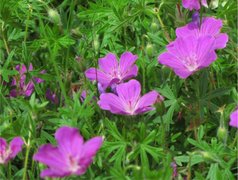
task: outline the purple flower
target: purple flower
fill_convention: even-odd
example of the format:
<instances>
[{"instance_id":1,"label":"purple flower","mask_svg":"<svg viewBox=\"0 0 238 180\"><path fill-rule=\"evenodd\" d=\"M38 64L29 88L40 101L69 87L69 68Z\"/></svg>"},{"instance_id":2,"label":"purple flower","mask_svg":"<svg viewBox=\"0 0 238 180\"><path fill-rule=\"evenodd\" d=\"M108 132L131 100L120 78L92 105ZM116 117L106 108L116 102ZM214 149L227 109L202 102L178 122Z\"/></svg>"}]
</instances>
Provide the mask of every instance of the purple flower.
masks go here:
<instances>
[{"instance_id":1,"label":"purple flower","mask_svg":"<svg viewBox=\"0 0 238 180\"><path fill-rule=\"evenodd\" d=\"M45 81L39 78L35 77L27 83L26 80L26 76L27 70L28 71L33 71L33 67L31 63L28 70L24 64L22 66L18 65L17 64L16 69L19 73L19 77L14 77L12 81L11 85L13 88L10 92L10 97L14 97L21 96L29 97L32 93L34 90L34 84L33 79L35 82L36 83L41 83ZM45 71L41 71L42 74L46 72Z\"/></svg>"},{"instance_id":2,"label":"purple flower","mask_svg":"<svg viewBox=\"0 0 238 180\"><path fill-rule=\"evenodd\" d=\"M196 9L194 10L199 10L200 8L200 0L182 0L182 3L183 7L188 9L191 10ZM206 7L208 7L207 0L201 0L201 4Z\"/></svg>"},{"instance_id":3,"label":"purple flower","mask_svg":"<svg viewBox=\"0 0 238 180\"><path fill-rule=\"evenodd\" d=\"M111 53L107 54L104 58L99 59L99 69L91 68L86 71L85 74L88 79L92 81L97 80L100 85L103 89L105 89L115 83L121 83L125 80L129 79L136 76L138 72L138 67L134 64L138 57L129 52L126 52L122 54L120 58L120 62L117 61L116 55L115 55Z\"/></svg>"},{"instance_id":4,"label":"purple flower","mask_svg":"<svg viewBox=\"0 0 238 180\"><path fill-rule=\"evenodd\" d=\"M231 112L230 119L229 125L234 127L238 128L238 107L232 114Z\"/></svg>"},{"instance_id":5,"label":"purple flower","mask_svg":"<svg viewBox=\"0 0 238 180\"><path fill-rule=\"evenodd\" d=\"M173 69L176 74L180 77L185 79L186 78L198 70L209 66L212 62L216 60L217 57L214 48L214 43L215 41L213 37L209 36L205 36L197 38L194 36L188 36L184 38L178 38L172 43L167 46L167 52L161 54L158 58L159 63L160 63L169 67Z\"/></svg>"},{"instance_id":6,"label":"purple flower","mask_svg":"<svg viewBox=\"0 0 238 180\"><path fill-rule=\"evenodd\" d=\"M141 97L140 95L141 91L141 86L139 82L135 80L130 80L129 82L120 84L116 87L116 91L117 95L116 95L112 93L104 93L100 95L100 100L98 101L98 105L99 105L101 109L107 110L114 114L131 115L135 115L147 112L154 109L152 106L156 101L158 96L158 94L156 91L152 91L146 94Z\"/></svg>"},{"instance_id":7,"label":"purple flower","mask_svg":"<svg viewBox=\"0 0 238 180\"><path fill-rule=\"evenodd\" d=\"M172 167L173 171L173 178L177 177L178 175L177 169L177 165L176 162L172 162L170 166Z\"/></svg>"},{"instance_id":8,"label":"purple flower","mask_svg":"<svg viewBox=\"0 0 238 180\"><path fill-rule=\"evenodd\" d=\"M55 104L58 104L59 102L59 100L56 94L56 93L53 92L48 88L46 92L46 98L50 101Z\"/></svg>"},{"instance_id":9,"label":"purple flower","mask_svg":"<svg viewBox=\"0 0 238 180\"><path fill-rule=\"evenodd\" d=\"M185 38L186 37L190 36L194 36L198 38L204 36L211 36L215 38L215 43L214 48L216 49L220 49L225 48L228 41L228 35L225 33L220 33L220 31L223 25L222 22L222 20L209 17L203 18L202 21L201 25L197 22L199 18L197 18L193 17L193 21L186 25L182 27L176 29L176 33L177 37ZM193 15L196 16L196 15L197 14Z\"/></svg>"},{"instance_id":10,"label":"purple flower","mask_svg":"<svg viewBox=\"0 0 238 180\"><path fill-rule=\"evenodd\" d=\"M5 164L11 159L15 158L18 153L22 150L22 146L24 143L22 139L22 138L19 137L15 137L10 143L8 147L6 140L2 138L0 138L0 164Z\"/></svg>"},{"instance_id":11,"label":"purple flower","mask_svg":"<svg viewBox=\"0 0 238 180\"><path fill-rule=\"evenodd\" d=\"M41 172L41 178L48 177L63 177L73 175L80 175L84 174L89 166L92 162L94 157L101 146L103 141L103 137L95 137L91 139L84 143L83 137L79 134L78 129L64 126L60 128L56 131L55 137L57 141L58 145L57 147L50 145L52 144L47 144L40 147L38 151L33 157L33 159L42 163L49 167Z\"/></svg>"}]
</instances>

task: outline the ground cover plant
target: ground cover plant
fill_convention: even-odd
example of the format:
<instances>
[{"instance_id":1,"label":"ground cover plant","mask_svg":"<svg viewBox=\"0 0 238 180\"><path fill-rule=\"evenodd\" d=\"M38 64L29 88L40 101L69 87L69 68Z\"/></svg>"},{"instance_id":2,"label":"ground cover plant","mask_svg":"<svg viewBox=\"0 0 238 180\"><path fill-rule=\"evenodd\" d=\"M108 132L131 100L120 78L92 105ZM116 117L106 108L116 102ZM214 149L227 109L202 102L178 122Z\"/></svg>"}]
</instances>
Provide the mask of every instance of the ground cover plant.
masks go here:
<instances>
[{"instance_id":1,"label":"ground cover plant","mask_svg":"<svg viewBox=\"0 0 238 180\"><path fill-rule=\"evenodd\" d=\"M146 179L191 179L202 180L227 179L232 180L237 178L237 142L238 138L237 81L237 2L232 0L81 0L0 0L0 180L70 179L133 179L137 180Z\"/></svg>"}]
</instances>

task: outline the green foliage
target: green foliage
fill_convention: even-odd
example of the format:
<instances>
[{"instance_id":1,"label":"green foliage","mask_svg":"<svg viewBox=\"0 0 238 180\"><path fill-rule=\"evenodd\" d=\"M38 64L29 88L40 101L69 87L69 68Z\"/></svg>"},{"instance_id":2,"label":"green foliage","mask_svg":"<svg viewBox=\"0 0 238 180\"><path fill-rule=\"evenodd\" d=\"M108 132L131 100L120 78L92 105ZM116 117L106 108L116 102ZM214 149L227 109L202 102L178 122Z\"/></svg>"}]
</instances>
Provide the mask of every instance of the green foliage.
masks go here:
<instances>
[{"instance_id":1,"label":"green foliage","mask_svg":"<svg viewBox=\"0 0 238 180\"><path fill-rule=\"evenodd\" d=\"M229 34L229 42L226 49L217 50L218 58L210 67L200 71L185 80L180 79L169 69L158 64L157 57L164 51L169 39L174 39L176 27L182 26L191 20L191 12L179 7L177 0L66 0L62 1L48 0L0 0L0 136L10 140L17 135L24 138L26 146L19 156L10 163L4 166L0 166L0 179L40 179L39 175L44 166L33 161L32 156L42 144L49 143L56 144L54 134L57 128L64 125L77 127L85 139L100 135L104 136L103 146L88 170L80 179L134 179L183 179L183 178L199 180L206 179L237 179L237 130L228 126L229 116L237 104L237 14L237 4L234 0L218 1L217 7L203 9L203 16L212 16L223 19L224 26L222 31ZM114 115L99 109L97 105L98 94L96 85L89 82L84 75L84 71L90 67L97 67L98 58L109 52L119 55L126 51L130 51L139 56L137 63L139 70L137 79L141 82L144 93L155 88L166 100L155 110L143 115L132 117ZM15 98L9 98L11 79L18 74L14 67L19 64L30 65L32 63L35 70L27 73L27 79L38 77L44 79L44 83L35 85L35 93L28 98L21 97ZM59 101L57 106L46 99L45 92L49 88L58 95ZM227 139L220 138L217 132L220 126L225 127ZM173 177L172 161L177 163L178 177ZM83 90L87 90L87 98L82 102L81 95ZM75 176L66 178L64 180L79 179ZM41 70L46 70L47 74L41 74ZM217 0L210 0L210 5ZM78 62L75 57L81 57Z\"/></svg>"}]
</instances>

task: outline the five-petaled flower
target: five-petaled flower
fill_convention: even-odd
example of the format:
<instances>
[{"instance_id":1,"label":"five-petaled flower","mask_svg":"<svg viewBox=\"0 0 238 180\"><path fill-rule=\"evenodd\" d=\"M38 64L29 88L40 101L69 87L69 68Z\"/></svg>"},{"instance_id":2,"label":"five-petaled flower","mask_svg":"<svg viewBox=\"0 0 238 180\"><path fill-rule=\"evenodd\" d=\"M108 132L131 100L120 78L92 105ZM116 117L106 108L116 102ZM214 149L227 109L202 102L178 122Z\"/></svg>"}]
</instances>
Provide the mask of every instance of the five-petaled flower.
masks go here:
<instances>
[{"instance_id":1,"label":"five-petaled flower","mask_svg":"<svg viewBox=\"0 0 238 180\"><path fill-rule=\"evenodd\" d=\"M186 78L198 70L209 66L212 62L216 60L217 57L214 48L215 39L213 37L209 36L205 36L197 38L194 36L188 36L184 38L178 38L172 43L167 46L167 52L161 54L158 58L159 63L160 63L169 67L172 68L177 75L182 78Z\"/></svg>"},{"instance_id":2,"label":"five-petaled flower","mask_svg":"<svg viewBox=\"0 0 238 180\"><path fill-rule=\"evenodd\" d=\"M83 137L79 133L77 128L74 128L65 126L60 128L56 131L55 137L57 141L58 145L57 147L50 145L52 144L47 144L40 147L38 151L33 157L33 159L42 163L49 167L41 172L41 178L48 177L63 177L73 175L80 175L84 174L89 166L92 162L94 157L101 146L103 141L103 137L95 137L91 139L84 143Z\"/></svg>"},{"instance_id":3,"label":"five-petaled flower","mask_svg":"<svg viewBox=\"0 0 238 180\"><path fill-rule=\"evenodd\" d=\"M19 73L19 76L14 77L11 84L12 88L10 92L10 97L24 96L27 97L31 96L34 90L34 82L38 84L43 82L45 80L43 80L39 78L35 77L27 82L26 77L27 70L28 71L33 71L33 67L32 64L30 64L28 70L27 69L25 65L23 64L22 66L18 65L17 64L16 69ZM42 74L46 72L44 70L40 72L42 73Z\"/></svg>"},{"instance_id":4,"label":"five-petaled flower","mask_svg":"<svg viewBox=\"0 0 238 180\"><path fill-rule=\"evenodd\" d=\"M232 112L230 116L230 120L229 125L234 127L238 128L238 108L233 112Z\"/></svg>"},{"instance_id":5,"label":"five-petaled flower","mask_svg":"<svg viewBox=\"0 0 238 180\"><path fill-rule=\"evenodd\" d=\"M116 87L116 91L117 95L112 93L102 93L100 96L100 100L98 101L98 105L99 105L101 109L110 111L111 113L125 115L135 115L147 112L154 109L152 106L156 101L158 96L158 94L156 91L152 91L146 94L141 97L140 92L141 94L141 86L139 82L135 80L130 80L129 82L121 84Z\"/></svg>"},{"instance_id":6,"label":"five-petaled flower","mask_svg":"<svg viewBox=\"0 0 238 180\"><path fill-rule=\"evenodd\" d=\"M138 67L134 64L138 57L129 52L126 52L122 54L120 58L120 62L117 61L116 55L115 55L111 53L108 54L104 57L99 59L99 69L93 68L89 68L85 73L86 77L90 80L92 81L97 80L100 85L101 88L104 89L114 84L118 84L133 77L137 76L138 71Z\"/></svg>"},{"instance_id":7,"label":"five-petaled flower","mask_svg":"<svg viewBox=\"0 0 238 180\"><path fill-rule=\"evenodd\" d=\"M7 143L5 139L4 138L0 138L0 164L5 164L11 159L15 158L18 153L22 150L22 147L24 143L22 139L23 138L17 137L16 137L10 142L9 146Z\"/></svg>"},{"instance_id":8,"label":"five-petaled flower","mask_svg":"<svg viewBox=\"0 0 238 180\"><path fill-rule=\"evenodd\" d=\"M183 7L188 9L191 10L196 9L194 10L199 10L200 8L200 6L203 5L204 7L208 7L207 0L201 0L202 1L200 2L200 0L186 0L182 0L182 3ZM202 4L200 5L200 3Z\"/></svg>"},{"instance_id":9,"label":"five-petaled flower","mask_svg":"<svg viewBox=\"0 0 238 180\"><path fill-rule=\"evenodd\" d=\"M214 17L206 17L202 19L201 26L200 23L200 18L194 18L194 20L186 25L182 27L177 28L176 31L176 36L180 38L184 38L190 36L194 36L198 38L200 37L207 36L211 36L215 38L214 50L215 49L220 49L225 48L228 41L228 35L225 33L220 33L220 31L223 25L222 20L213 18Z\"/></svg>"}]
</instances>

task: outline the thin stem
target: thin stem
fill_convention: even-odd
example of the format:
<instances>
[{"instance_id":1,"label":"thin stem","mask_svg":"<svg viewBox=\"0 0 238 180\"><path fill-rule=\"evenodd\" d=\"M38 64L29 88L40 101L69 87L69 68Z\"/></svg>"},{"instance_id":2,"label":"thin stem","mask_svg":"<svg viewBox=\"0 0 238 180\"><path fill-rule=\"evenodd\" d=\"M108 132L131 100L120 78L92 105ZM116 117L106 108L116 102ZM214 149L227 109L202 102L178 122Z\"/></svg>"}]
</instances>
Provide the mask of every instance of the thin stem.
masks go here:
<instances>
[{"instance_id":1,"label":"thin stem","mask_svg":"<svg viewBox=\"0 0 238 180\"><path fill-rule=\"evenodd\" d=\"M11 176L12 176L11 173L11 162L9 162L8 165L8 179L12 179Z\"/></svg>"},{"instance_id":2,"label":"thin stem","mask_svg":"<svg viewBox=\"0 0 238 180\"><path fill-rule=\"evenodd\" d=\"M59 71L57 67L57 64L55 60L57 52L58 52L58 49L56 45L55 45L53 49L53 51L52 53L50 47L49 50L50 51L52 56L51 57L50 59L53 65L57 78L58 81L63 94L64 98L66 102L66 104L68 104L68 100L64 84L63 83L62 79L60 75ZM62 101L61 102L62 104Z\"/></svg>"},{"instance_id":3,"label":"thin stem","mask_svg":"<svg viewBox=\"0 0 238 180\"><path fill-rule=\"evenodd\" d=\"M5 37L4 35L4 31L2 29L2 38L3 36L4 45L8 55L10 54L10 50Z\"/></svg>"},{"instance_id":4,"label":"thin stem","mask_svg":"<svg viewBox=\"0 0 238 180\"><path fill-rule=\"evenodd\" d=\"M170 42L172 41L170 37L168 31L167 33L166 27L163 22L160 16L160 9L162 6L162 4L160 4L157 15L157 17L159 21L159 22L164 34L167 41Z\"/></svg>"},{"instance_id":5,"label":"thin stem","mask_svg":"<svg viewBox=\"0 0 238 180\"><path fill-rule=\"evenodd\" d=\"M31 146L31 131L30 129L29 134L28 141L26 145L26 152L24 164L24 169L23 180L27 180L27 171L28 167L26 166L28 166L28 162L29 154Z\"/></svg>"},{"instance_id":6,"label":"thin stem","mask_svg":"<svg viewBox=\"0 0 238 180\"><path fill-rule=\"evenodd\" d=\"M28 32L28 25L29 27L28 22L30 18L30 15L32 11L32 9L31 5L28 4L29 8L29 11L27 15L26 25L25 30L24 43L25 45L26 41Z\"/></svg>"}]
</instances>

